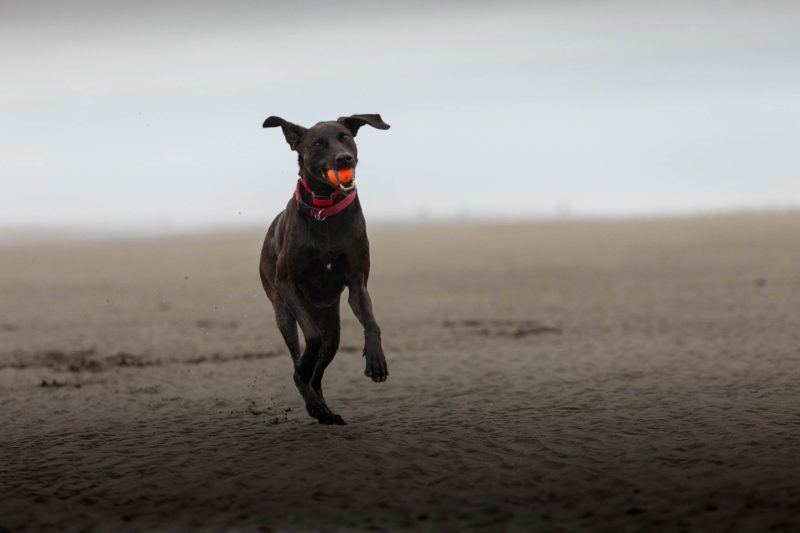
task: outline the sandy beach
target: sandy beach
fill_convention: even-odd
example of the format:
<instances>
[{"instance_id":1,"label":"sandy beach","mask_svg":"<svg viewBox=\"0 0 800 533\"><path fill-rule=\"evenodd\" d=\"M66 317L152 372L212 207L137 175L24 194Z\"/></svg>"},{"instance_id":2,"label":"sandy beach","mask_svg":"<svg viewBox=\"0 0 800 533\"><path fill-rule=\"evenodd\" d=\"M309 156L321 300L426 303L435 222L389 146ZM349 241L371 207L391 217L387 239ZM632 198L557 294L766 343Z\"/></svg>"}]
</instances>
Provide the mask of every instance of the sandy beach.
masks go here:
<instances>
[{"instance_id":1,"label":"sandy beach","mask_svg":"<svg viewBox=\"0 0 800 533\"><path fill-rule=\"evenodd\" d=\"M323 427L307 416L291 378L291 363L257 276L258 254L266 227L230 233L106 241L0 244L0 531L169 531L566 530L751 531L800 530L800 213L775 213L656 219L370 226L372 257L371 291L389 365L390 380L378 385L363 376L362 333L349 309L343 309L342 347L325 376L327 402L349 425Z\"/></svg>"}]
</instances>

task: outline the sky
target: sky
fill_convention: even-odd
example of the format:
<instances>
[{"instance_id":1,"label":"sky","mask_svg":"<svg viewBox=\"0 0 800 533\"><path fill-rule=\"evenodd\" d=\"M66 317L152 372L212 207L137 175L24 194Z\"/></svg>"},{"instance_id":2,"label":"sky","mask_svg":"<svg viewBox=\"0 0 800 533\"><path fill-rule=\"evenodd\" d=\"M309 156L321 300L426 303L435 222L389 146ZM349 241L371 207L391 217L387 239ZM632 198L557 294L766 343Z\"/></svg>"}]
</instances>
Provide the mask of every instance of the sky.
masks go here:
<instances>
[{"instance_id":1,"label":"sky","mask_svg":"<svg viewBox=\"0 0 800 533\"><path fill-rule=\"evenodd\" d=\"M368 220L395 220L650 215L748 209L797 208L800 199L800 2L600 2L578 1L502 2L267 2L12 2L0 0L0 227L94 227L164 231L267 224L289 201L297 174L296 159L278 129L261 129L262 120L273 114L304 126L354 113L379 113L393 128L382 132L366 127L359 132L358 189Z\"/></svg>"}]
</instances>

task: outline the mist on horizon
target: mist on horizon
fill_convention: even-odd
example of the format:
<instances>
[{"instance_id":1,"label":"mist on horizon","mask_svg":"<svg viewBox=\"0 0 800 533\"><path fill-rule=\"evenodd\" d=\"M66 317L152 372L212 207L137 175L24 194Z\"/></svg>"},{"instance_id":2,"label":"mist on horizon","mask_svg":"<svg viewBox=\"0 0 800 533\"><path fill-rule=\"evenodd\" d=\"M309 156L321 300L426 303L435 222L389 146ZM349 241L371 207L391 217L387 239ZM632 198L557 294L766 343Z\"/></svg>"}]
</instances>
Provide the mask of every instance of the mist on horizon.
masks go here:
<instances>
[{"instance_id":1,"label":"mist on horizon","mask_svg":"<svg viewBox=\"0 0 800 533\"><path fill-rule=\"evenodd\" d=\"M415 2L389 6L355 2L332 4L306 1L292 4L258 2L150 4L86 2L76 4L7 2L0 5L0 116L0 227L48 226L172 230L266 224L289 200L296 177L296 160L279 131L260 128L264 117L275 114L304 126L354 113L380 113L393 128L385 132L364 128L359 134L359 189L368 221L431 219L630 215L789 208L800 206L800 5L787 2L682 2L659 5L635 3Z\"/></svg>"}]
</instances>

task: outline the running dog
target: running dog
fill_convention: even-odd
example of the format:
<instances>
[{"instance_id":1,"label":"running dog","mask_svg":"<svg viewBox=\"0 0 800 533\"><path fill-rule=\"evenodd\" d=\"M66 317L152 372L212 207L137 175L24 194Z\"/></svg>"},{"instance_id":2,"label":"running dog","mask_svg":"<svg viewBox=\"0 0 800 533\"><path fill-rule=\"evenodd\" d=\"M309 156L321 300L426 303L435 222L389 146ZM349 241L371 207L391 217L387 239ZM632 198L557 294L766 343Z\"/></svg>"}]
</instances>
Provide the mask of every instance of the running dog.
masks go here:
<instances>
[{"instance_id":1,"label":"running dog","mask_svg":"<svg viewBox=\"0 0 800 533\"><path fill-rule=\"evenodd\" d=\"M348 287L348 303L364 330L365 343L363 353L366 363L365 375L376 382L384 382L389 374L381 342L381 331L375 319L367 286L370 268L369 246L365 220L355 187L355 171L358 161L355 137L364 124L383 130L390 128L378 114L359 114L319 123L308 129L272 115L264 121L263 128L280 127L290 148L298 154L299 175L294 194L287 206L270 225L262 249L259 268L262 285L273 306L277 324L294 362L294 381L304 400L308 413L322 424L345 424L343 418L330 410L323 397L322 380L324 372L335 356L340 340L340 298L344 288ZM304 336L305 348L301 353L297 329L298 324Z\"/></svg>"}]
</instances>

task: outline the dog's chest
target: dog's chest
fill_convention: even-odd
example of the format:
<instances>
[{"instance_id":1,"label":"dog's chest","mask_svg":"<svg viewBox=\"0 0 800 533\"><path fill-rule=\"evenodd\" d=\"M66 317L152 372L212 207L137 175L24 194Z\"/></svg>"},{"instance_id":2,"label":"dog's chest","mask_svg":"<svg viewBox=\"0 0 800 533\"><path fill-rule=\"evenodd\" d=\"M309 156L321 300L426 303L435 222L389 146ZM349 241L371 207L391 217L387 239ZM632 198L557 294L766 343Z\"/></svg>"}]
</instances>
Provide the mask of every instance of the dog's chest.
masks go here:
<instances>
[{"instance_id":1,"label":"dog's chest","mask_svg":"<svg viewBox=\"0 0 800 533\"><path fill-rule=\"evenodd\" d=\"M297 284L301 292L308 301L317 306L331 305L338 297L345 287L347 278L347 257L343 254L319 253L312 256L307 256L307 261L297 280Z\"/></svg>"},{"instance_id":2,"label":"dog's chest","mask_svg":"<svg viewBox=\"0 0 800 533\"><path fill-rule=\"evenodd\" d=\"M331 278L345 275L347 260L345 254L331 250L318 251L319 252L308 258L306 266L304 270L312 275L324 278Z\"/></svg>"}]
</instances>

